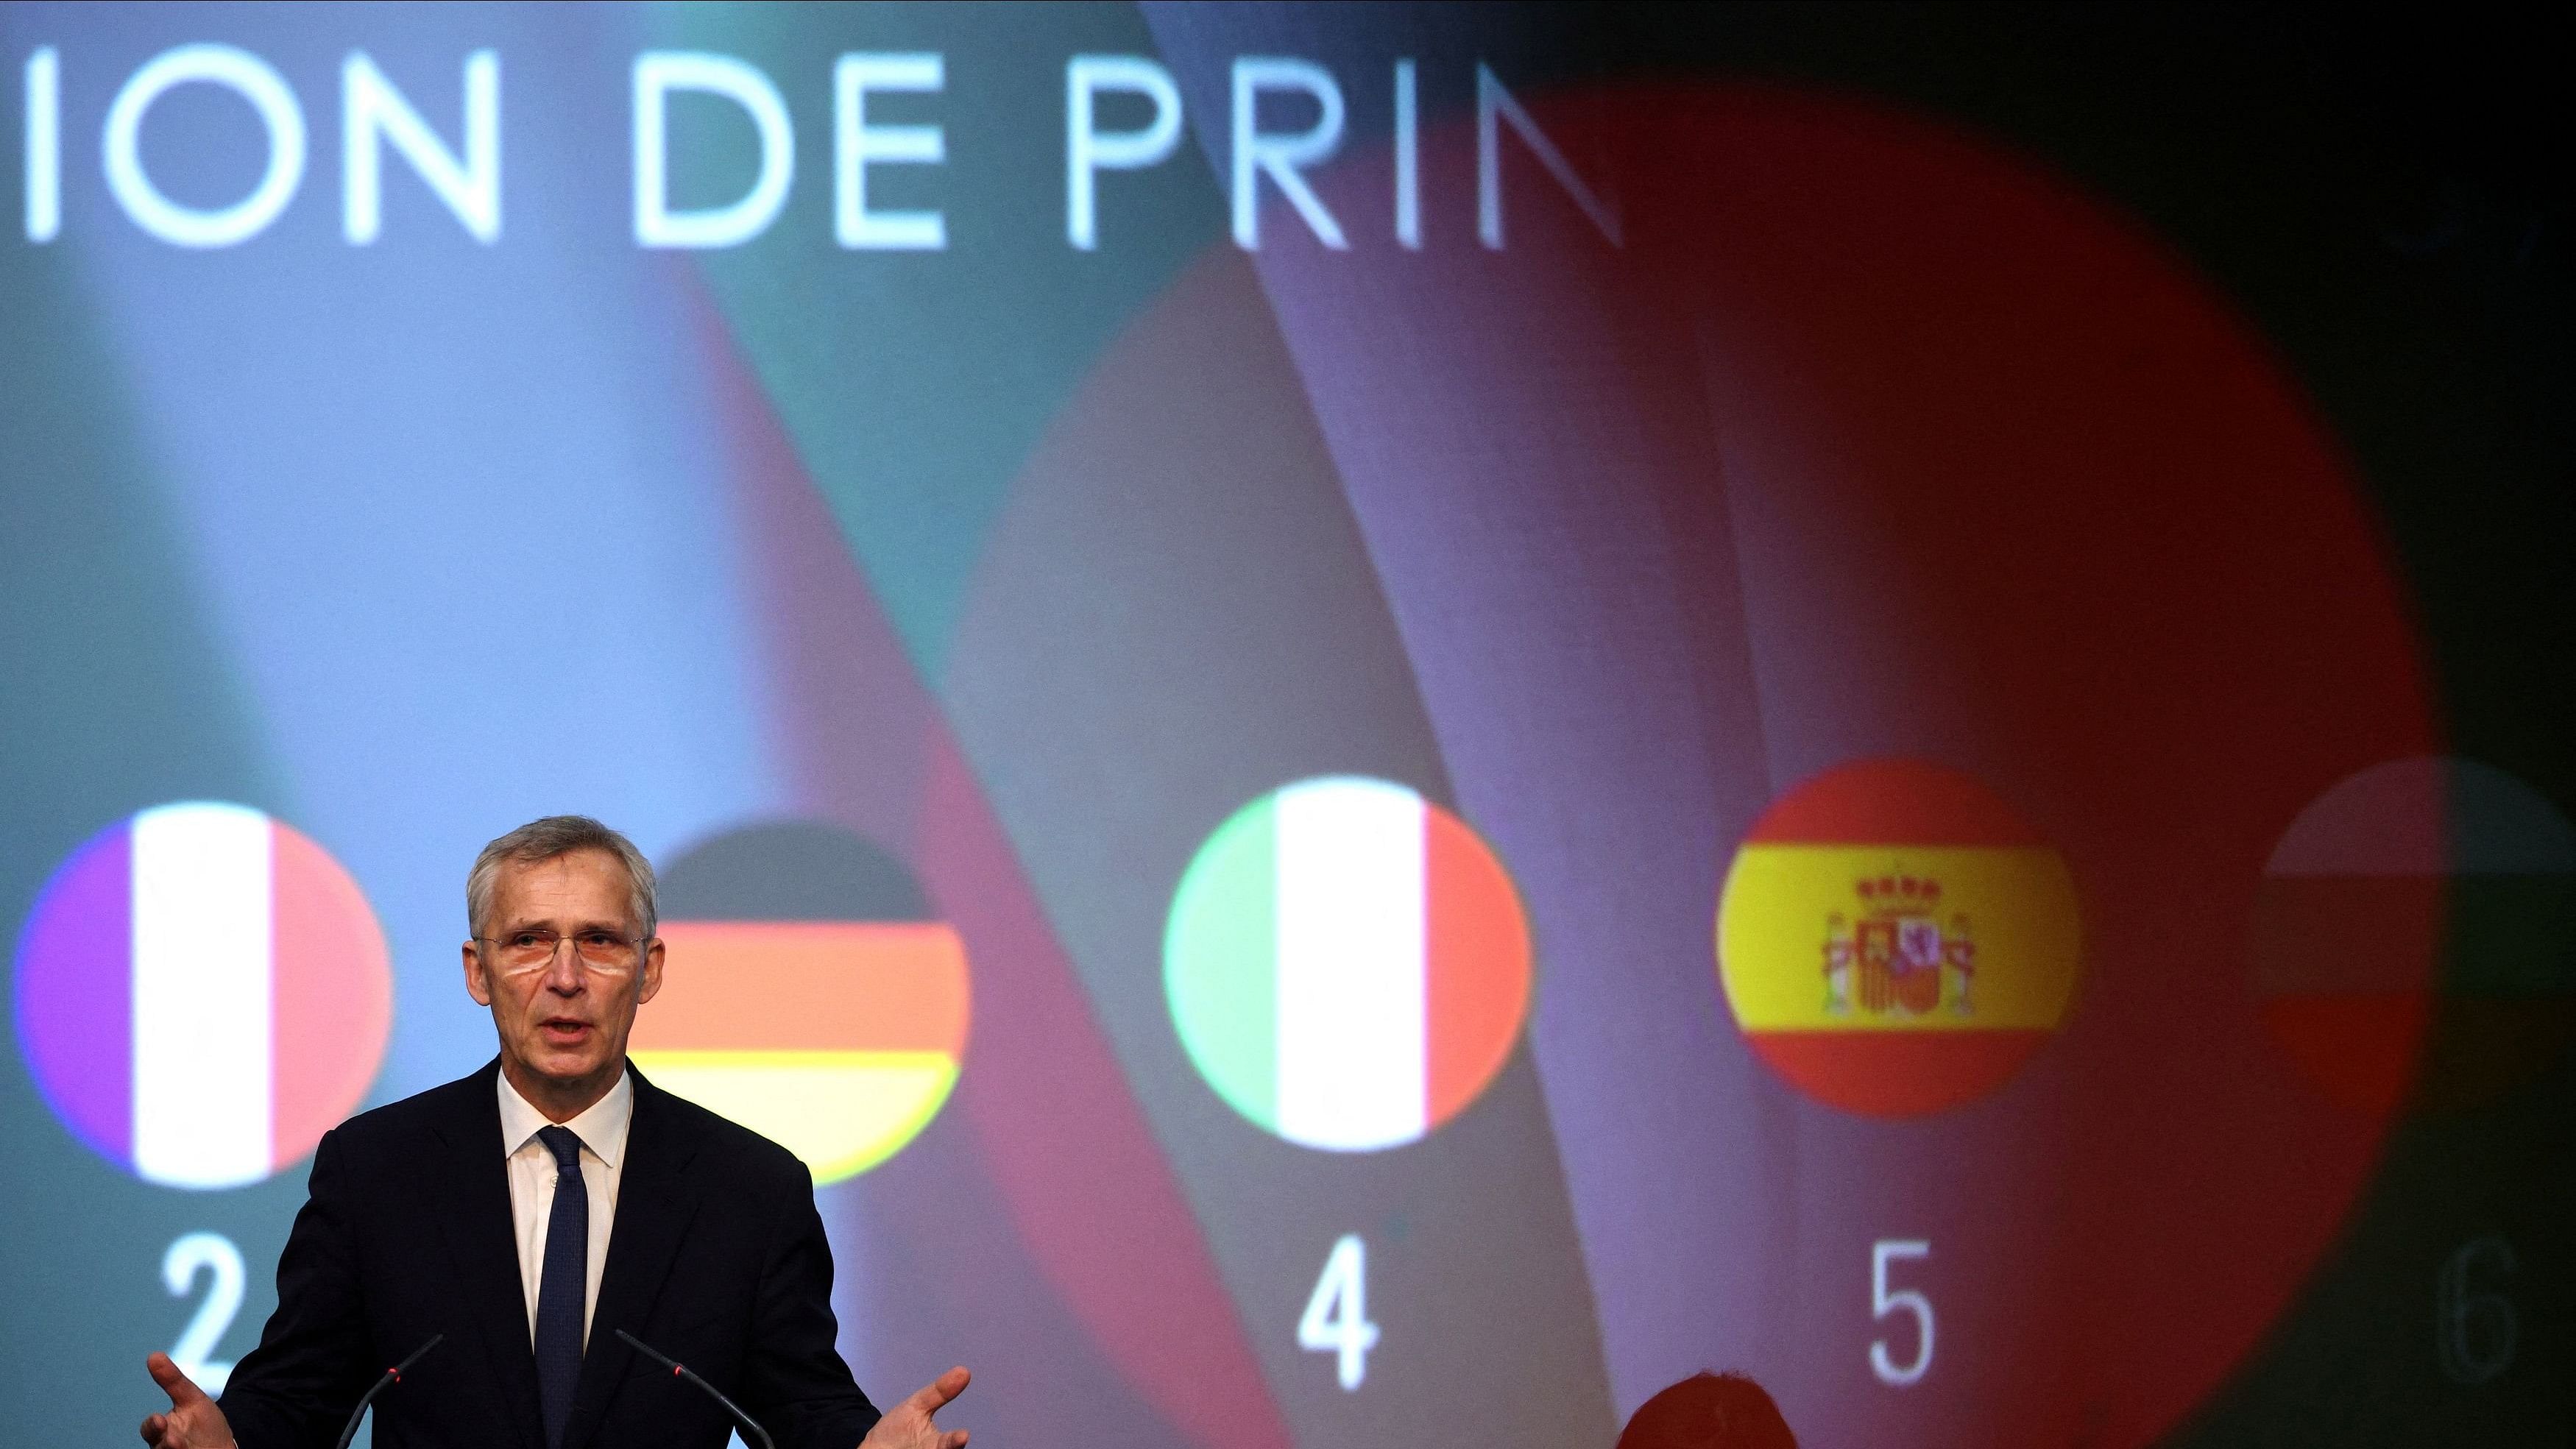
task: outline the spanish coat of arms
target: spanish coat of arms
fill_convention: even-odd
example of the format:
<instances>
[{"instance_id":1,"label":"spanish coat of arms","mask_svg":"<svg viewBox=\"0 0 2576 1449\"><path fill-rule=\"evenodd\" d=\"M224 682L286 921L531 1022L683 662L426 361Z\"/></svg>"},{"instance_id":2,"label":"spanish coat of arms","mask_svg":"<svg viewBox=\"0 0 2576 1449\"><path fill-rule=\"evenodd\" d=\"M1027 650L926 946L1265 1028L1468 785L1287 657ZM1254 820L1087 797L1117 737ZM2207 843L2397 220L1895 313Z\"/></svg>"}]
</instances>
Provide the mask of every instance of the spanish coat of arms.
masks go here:
<instances>
[{"instance_id":1,"label":"spanish coat of arms","mask_svg":"<svg viewBox=\"0 0 2576 1449\"><path fill-rule=\"evenodd\" d=\"M1828 1012L1848 1014L1856 1003L1864 1015L1924 1015L1936 1010L1946 997L1954 1014L1973 1015L1971 988L1975 974L1976 950L1968 915L1953 911L1942 921L1942 885L1930 878L1889 874L1855 881L1855 911L1829 913L1822 950Z\"/></svg>"}]
</instances>

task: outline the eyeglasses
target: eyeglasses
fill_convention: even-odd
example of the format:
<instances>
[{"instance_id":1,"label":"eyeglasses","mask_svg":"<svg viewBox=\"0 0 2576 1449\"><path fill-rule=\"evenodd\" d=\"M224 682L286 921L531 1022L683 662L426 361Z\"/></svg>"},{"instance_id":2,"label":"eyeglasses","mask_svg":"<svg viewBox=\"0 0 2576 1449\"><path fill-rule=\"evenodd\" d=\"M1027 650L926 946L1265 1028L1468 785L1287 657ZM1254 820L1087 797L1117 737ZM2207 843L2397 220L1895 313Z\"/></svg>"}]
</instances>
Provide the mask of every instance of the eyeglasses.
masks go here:
<instances>
[{"instance_id":1,"label":"eyeglasses","mask_svg":"<svg viewBox=\"0 0 2576 1449\"><path fill-rule=\"evenodd\" d=\"M549 929L525 929L497 938L474 937L478 943L492 947L504 970L514 975L549 969L561 944L571 940L576 955L586 969L608 976L631 974L640 960L644 944L650 937L627 938L603 929L586 930L567 936Z\"/></svg>"}]
</instances>

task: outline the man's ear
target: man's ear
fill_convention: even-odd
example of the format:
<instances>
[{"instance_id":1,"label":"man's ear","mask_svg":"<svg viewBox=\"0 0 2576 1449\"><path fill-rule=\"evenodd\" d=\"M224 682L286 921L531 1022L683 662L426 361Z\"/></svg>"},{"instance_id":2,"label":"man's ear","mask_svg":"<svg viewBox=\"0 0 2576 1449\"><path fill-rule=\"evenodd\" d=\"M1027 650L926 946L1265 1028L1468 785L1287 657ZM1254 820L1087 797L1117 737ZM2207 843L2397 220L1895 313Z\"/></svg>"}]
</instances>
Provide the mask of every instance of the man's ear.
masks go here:
<instances>
[{"instance_id":1,"label":"man's ear","mask_svg":"<svg viewBox=\"0 0 2576 1449\"><path fill-rule=\"evenodd\" d=\"M463 944L462 955L466 988L473 1001L488 1008L493 999L489 981L476 943L469 940Z\"/></svg>"},{"instance_id":2,"label":"man's ear","mask_svg":"<svg viewBox=\"0 0 2576 1449\"><path fill-rule=\"evenodd\" d=\"M657 935L647 943L637 1001L639 1005L652 999L659 989L665 957L665 945Z\"/></svg>"}]
</instances>

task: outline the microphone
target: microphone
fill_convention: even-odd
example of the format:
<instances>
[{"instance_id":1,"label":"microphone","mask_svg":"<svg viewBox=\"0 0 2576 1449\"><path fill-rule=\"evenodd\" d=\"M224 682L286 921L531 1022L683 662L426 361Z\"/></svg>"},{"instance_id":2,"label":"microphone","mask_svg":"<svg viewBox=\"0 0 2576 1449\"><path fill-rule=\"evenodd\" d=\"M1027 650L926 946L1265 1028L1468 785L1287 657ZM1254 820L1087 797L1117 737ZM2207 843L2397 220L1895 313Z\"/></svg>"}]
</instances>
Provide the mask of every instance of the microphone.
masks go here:
<instances>
[{"instance_id":1,"label":"microphone","mask_svg":"<svg viewBox=\"0 0 2576 1449\"><path fill-rule=\"evenodd\" d=\"M444 1339L442 1334L435 1334L409 1356L387 1370L363 1395L348 1420L334 1449L348 1449L370 1404L384 1388L391 1384L399 1382L405 1370L409 1369Z\"/></svg>"},{"instance_id":2,"label":"microphone","mask_svg":"<svg viewBox=\"0 0 2576 1449\"><path fill-rule=\"evenodd\" d=\"M756 1437L763 1449L774 1449L774 1443L764 1429L732 1400L701 1377L681 1364L647 1345L620 1327L615 1335L653 1361L671 1370L674 1375L692 1384L710 1396Z\"/></svg>"}]
</instances>

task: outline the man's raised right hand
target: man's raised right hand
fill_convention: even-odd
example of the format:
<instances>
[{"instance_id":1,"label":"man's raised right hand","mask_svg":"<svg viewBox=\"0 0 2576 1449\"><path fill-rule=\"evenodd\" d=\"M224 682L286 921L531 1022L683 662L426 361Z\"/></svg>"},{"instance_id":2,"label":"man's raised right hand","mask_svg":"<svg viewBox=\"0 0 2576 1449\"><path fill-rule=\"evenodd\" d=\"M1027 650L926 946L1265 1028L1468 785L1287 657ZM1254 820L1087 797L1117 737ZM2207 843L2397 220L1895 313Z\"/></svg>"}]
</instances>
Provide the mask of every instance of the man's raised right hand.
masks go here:
<instances>
[{"instance_id":1,"label":"man's raised right hand","mask_svg":"<svg viewBox=\"0 0 2576 1449\"><path fill-rule=\"evenodd\" d=\"M139 1431L144 1442L156 1449L236 1449L228 1423L217 1404L184 1374L167 1355L156 1352L146 1357L147 1372L172 1401L168 1412L152 1414L142 1421Z\"/></svg>"}]
</instances>

